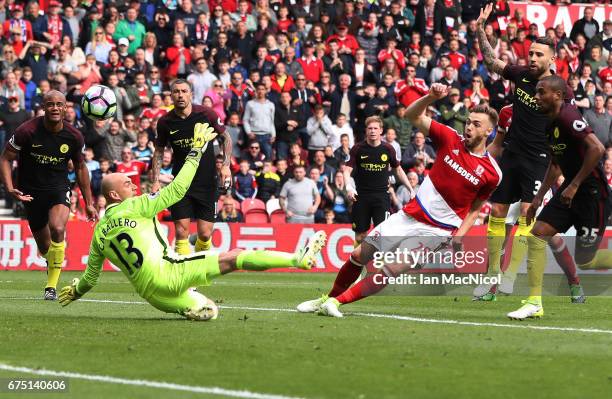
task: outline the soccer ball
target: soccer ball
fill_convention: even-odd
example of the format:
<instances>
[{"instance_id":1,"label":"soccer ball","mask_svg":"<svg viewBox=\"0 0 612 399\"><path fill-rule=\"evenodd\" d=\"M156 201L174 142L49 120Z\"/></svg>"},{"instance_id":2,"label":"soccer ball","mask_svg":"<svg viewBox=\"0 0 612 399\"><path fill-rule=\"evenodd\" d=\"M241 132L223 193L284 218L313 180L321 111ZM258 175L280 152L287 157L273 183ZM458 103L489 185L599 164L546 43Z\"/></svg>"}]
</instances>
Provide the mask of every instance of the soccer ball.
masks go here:
<instances>
[{"instance_id":1,"label":"soccer ball","mask_svg":"<svg viewBox=\"0 0 612 399\"><path fill-rule=\"evenodd\" d=\"M116 114L117 108L117 100L115 94L109 87L102 85L93 85L87 90L82 99L81 105L84 114L89 118L93 120L105 120L111 118Z\"/></svg>"}]
</instances>

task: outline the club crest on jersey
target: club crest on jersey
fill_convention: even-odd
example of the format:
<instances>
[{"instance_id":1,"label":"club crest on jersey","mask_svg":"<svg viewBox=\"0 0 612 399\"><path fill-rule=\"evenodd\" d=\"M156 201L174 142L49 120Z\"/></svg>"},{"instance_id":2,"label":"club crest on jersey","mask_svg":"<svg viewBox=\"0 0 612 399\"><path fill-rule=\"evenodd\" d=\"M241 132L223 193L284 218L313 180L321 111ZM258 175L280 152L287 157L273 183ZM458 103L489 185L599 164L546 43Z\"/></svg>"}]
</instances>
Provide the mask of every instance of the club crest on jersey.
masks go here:
<instances>
[{"instance_id":1,"label":"club crest on jersey","mask_svg":"<svg viewBox=\"0 0 612 399\"><path fill-rule=\"evenodd\" d=\"M459 154L459 150L458 149L454 149L453 148L452 153L457 156Z\"/></svg>"},{"instance_id":2,"label":"club crest on jersey","mask_svg":"<svg viewBox=\"0 0 612 399\"><path fill-rule=\"evenodd\" d=\"M66 144L62 144L60 147L60 152L64 154L68 152L69 150L69 146Z\"/></svg>"},{"instance_id":3,"label":"club crest on jersey","mask_svg":"<svg viewBox=\"0 0 612 399\"><path fill-rule=\"evenodd\" d=\"M381 156L381 160L384 162L385 161L387 161L388 157L386 154L382 154Z\"/></svg>"},{"instance_id":4,"label":"club crest on jersey","mask_svg":"<svg viewBox=\"0 0 612 399\"><path fill-rule=\"evenodd\" d=\"M475 172L477 176L482 176L485 170L483 166L481 165L477 165Z\"/></svg>"}]
</instances>

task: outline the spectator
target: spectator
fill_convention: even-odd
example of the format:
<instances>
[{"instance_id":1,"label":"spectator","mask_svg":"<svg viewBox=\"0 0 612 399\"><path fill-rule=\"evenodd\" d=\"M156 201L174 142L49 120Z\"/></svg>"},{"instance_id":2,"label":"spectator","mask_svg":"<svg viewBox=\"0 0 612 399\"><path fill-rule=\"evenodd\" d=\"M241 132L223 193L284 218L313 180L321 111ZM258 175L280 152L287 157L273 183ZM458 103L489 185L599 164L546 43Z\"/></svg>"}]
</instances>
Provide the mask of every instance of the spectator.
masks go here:
<instances>
[{"instance_id":1,"label":"spectator","mask_svg":"<svg viewBox=\"0 0 612 399\"><path fill-rule=\"evenodd\" d=\"M284 63L280 62L276 64L274 74L271 75L271 81L272 85L271 89L279 93L285 92L289 92L293 89L295 84L292 76L286 73L286 67Z\"/></svg>"},{"instance_id":2,"label":"spectator","mask_svg":"<svg viewBox=\"0 0 612 399\"><path fill-rule=\"evenodd\" d=\"M196 59L196 70L187 76L187 80L193 85L193 103L197 105L201 105L205 95L213 86L214 82L218 80L216 76L209 71L208 66L208 62L203 58Z\"/></svg>"},{"instance_id":3,"label":"spectator","mask_svg":"<svg viewBox=\"0 0 612 399\"><path fill-rule=\"evenodd\" d=\"M265 155L261 151L260 143L254 140L250 142L248 149L244 151L241 157L241 161L246 160L249 164L249 170L255 171L262 168L264 159L266 159Z\"/></svg>"},{"instance_id":4,"label":"spectator","mask_svg":"<svg viewBox=\"0 0 612 399\"><path fill-rule=\"evenodd\" d=\"M350 217L349 210L350 202L347 193L344 180L344 176L341 171L337 171L334 175L334 179L332 183L327 179L324 180L325 197L330 204L334 214L336 223L350 223Z\"/></svg>"},{"instance_id":5,"label":"spectator","mask_svg":"<svg viewBox=\"0 0 612 399\"><path fill-rule=\"evenodd\" d=\"M154 152L154 147L153 142L149 140L149 135L145 132L139 132L137 138L137 145L131 148L134 157L137 161L142 162L146 164L147 168L150 166L152 157Z\"/></svg>"},{"instance_id":6,"label":"spectator","mask_svg":"<svg viewBox=\"0 0 612 399\"><path fill-rule=\"evenodd\" d=\"M91 175L92 172L96 170L100 169L100 165L99 161L95 160L94 157L94 152L92 148L88 147L84 149L84 156L86 165Z\"/></svg>"},{"instance_id":7,"label":"spectator","mask_svg":"<svg viewBox=\"0 0 612 399\"><path fill-rule=\"evenodd\" d=\"M309 170L317 169L321 177L326 177L330 181L332 180L335 173L335 169L327 164L326 159L326 155L325 157L324 151L316 151L314 155L312 164Z\"/></svg>"},{"instance_id":8,"label":"spectator","mask_svg":"<svg viewBox=\"0 0 612 399\"><path fill-rule=\"evenodd\" d=\"M298 134L299 130L305 128L305 123L303 115L300 111L300 108L292 105L291 93L283 92L280 96L280 101L279 105L275 107L275 115L274 120L277 137L276 140L276 154L277 158L287 158L288 154L289 146L297 141L299 137Z\"/></svg>"},{"instance_id":9,"label":"spectator","mask_svg":"<svg viewBox=\"0 0 612 399\"><path fill-rule=\"evenodd\" d=\"M217 214L216 221L217 222L236 223L240 223L244 221L241 212L235 208L234 200L229 196L225 196L223 199L223 205L221 211Z\"/></svg>"},{"instance_id":10,"label":"spectator","mask_svg":"<svg viewBox=\"0 0 612 399\"><path fill-rule=\"evenodd\" d=\"M596 94L594 98L594 108L585 110L584 114L584 118L592 128L594 133L603 145L606 146L612 144L612 116L607 113L605 109L605 100L603 94Z\"/></svg>"},{"instance_id":11,"label":"spectator","mask_svg":"<svg viewBox=\"0 0 612 399\"><path fill-rule=\"evenodd\" d=\"M165 55L166 60L169 62L165 72L166 76L169 80L176 78L185 78L188 74L188 66L191 62L191 53L189 49L184 46L184 40L180 34L174 34L172 37L172 46L167 48Z\"/></svg>"},{"instance_id":12,"label":"spectator","mask_svg":"<svg viewBox=\"0 0 612 399\"><path fill-rule=\"evenodd\" d=\"M244 143L244 133L242 128L240 125L240 117L237 112L232 112L229 116L226 126L226 130L230 136L232 143L232 153L235 157L239 157L241 152L241 148Z\"/></svg>"},{"instance_id":13,"label":"spectator","mask_svg":"<svg viewBox=\"0 0 612 399\"><path fill-rule=\"evenodd\" d=\"M109 52L113 49L113 45L109 43L107 39L104 31L102 27L98 26L94 31L90 42L88 42L85 48L85 55L93 54L96 61L105 64L108 62ZM125 43L123 40L121 43Z\"/></svg>"},{"instance_id":14,"label":"spectator","mask_svg":"<svg viewBox=\"0 0 612 399\"><path fill-rule=\"evenodd\" d=\"M598 76L601 82L602 86L607 82L608 82L612 83L612 53L609 54L607 60L607 64L606 66L601 68L598 73ZM612 39L611 42L612 44Z\"/></svg>"},{"instance_id":15,"label":"spectator","mask_svg":"<svg viewBox=\"0 0 612 399\"><path fill-rule=\"evenodd\" d=\"M162 186L166 186L168 184L173 181L174 177L172 174L173 167L172 162L172 153L170 149L166 149L163 154L160 169L160 173L159 180Z\"/></svg>"},{"instance_id":16,"label":"spectator","mask_svg":"<svg viewBox=\"0 0 612 399\"><path fill-rule=\"evenodd\" d=\"M488 78L488 74L486 68L478 60L478 56L475 52L470 52L468 56L468 62L462 65L459 71L459 80L461 84L461 89L464 90L469 86L474 76L478 76L486 78Z\"/></svg>"},{"instance_id":17,"label":"spectator","mask_svg":"<svg viewBox=\"0 0 612 399\"><path fill-rule=\"evenodd\" d=\"M252 199L256 197L258 190L256 180L254 176L254 172L250 170L250 163L246 160L240 160L240 168L238 172L234 177L234 185L233 183L234 193L235 197L241 202L248 197Z\"/></svg>"},{"instance_id":18,"label":"spectator","mask_svg":"<svg viewBox=\"0 0 612 399\"><path fill-rule=\"evenodd\" d=\"M483 80L481 76L474 76L472 79L472 83L470 87L464 91L464 96L469 98L472 106L488 103L490 99L490 96L488 91L484 86Z\"/></svg>"},{"instance_id":19,"label":"spectator","mask_svg":"<svg viewBox=\"0 0 612 399\"><path fill-rule=\"evenodd\" d=\"M19 99L17 96L12 96L8 98L8 106L6 110L0 111L0 148L4 148L4 146L6 139L12 137L16 129L23 123L30 119L29 113L20 106Z\"/></svg>"},{"instance_id":20,"label":"spectator","mask_svg":"<svg viewBox=\"0 0 612 399\"><path fill-rule=\"evenodd\" d=\"M230 89L231 94L230 103L228 110L230 112L236 112L241 116L244 112L246 104L253 96L255 94L253 89L244 82L244 78L240 72L234 71L232 74Z\"/></svg>"},{"instance_id":21,"label":"spectator","mask_svg":"<svg viewBox=\"0 0 612 399\"><path fill-rule=\"evenodd\" d=\"M91 86L102 82L102 78L99 65L97 65L95 56L89 53L86 57L86 63L79 66L79 70L72 74L72 77L78 80L79 83L75 86L75 94L83 95ZM40 82L38 85L40 86Z\"/></svg>"},{"instance_id":22,"label":"spectator","mask_svg":"<svg viewBox=\"0 0 612 399\"><path fill-rule=\"evenodd\" d=\"M264 202L264 203L273 198L278 198L280 191L280 178L273 170L273 164L271 160L265 160L263 163L263 169L256 174L257 193L256 197Z\"/></svg>"},{"instance_id":23,"label":"spectator","mask_svg":"<svg viewBox=\"0 0 612 399\"><path fill-rule=\"evenodd\" d=\"M392 128L388 128L390 129L386 129L385 134L382 138L382 141L389 143L394 149L397 157L397 161L401 162L401 154L402 154L400 145L399 144L396 140L397 136L396 131Z\"/></svg>"},{"instance_id":24,"label":"spectator","mask_svg":"<svg viewBox=\"0 0 612 399\"><path fill-rule=\"evenodd\" d=\"M583 18L579 19L574 22L570 35L570 39L575 43L579 35L583 35L587 40L592 38L596 36L599 31L599 23L593 18L594 12L593 7L585 7Z\"/></svg>"},{"instance_id":25,"label":"spectator","mask_svg":"<svg viewBox=\"0 0 612 399\"><path fill-rule=\"evenodd\" d=\"M354 141L353 130L347 122L346 115L340 113L337 118L335 123L332 127L332 134L329 138L328 145L330 145L333 151L335 151L341 147L341 138L344 134L348 137L349 145L349 149L354 145Z\"/></svg>"},{"instance_id":26,"label":"spectator","mask_svg":"<svg viewBox=\"0 0 612 399\"><path fill-rule=\"evenodd\" d=\"M285 211L288 223L314 223L314 215L321 201L316 184L310 179L305 177L306 173L304 166L296 165L293 171L294 177L285 183L281 189L280 198L280 202L281 208Z\"/></svg>"},{"instance_id":27,"label":"spectator","mask_svg":"<svg viewBox=\"0 0 612 399\"><path fill-rule=\"evenodd\" d=\"M454 88L450 90L449 97L449 102L441 105L440 107L441 117L441 122L446 125L454 129L459 133L463 133L465 123L469 115L469 111L465 105L460 99L460 93L458 89Z\"/></svg>"},{"instance_id":28,"label":"spectator","mask_svg":"<svg viewBox=\"0 0 612 399\"><path fill-rule=\"evenodd\" d=\"M20 109L25 109L25 96L23 92L19 86L19 82L17 81L17 77L14 72L8 72L0 89L0 96L6 99L13 97L17 97L17 104Z\"/></svg>"},{"instance_id":29,"label":"spectator","mask_svg":"<svg viewBox=\"0 0 612 399\"><path fill-rule=\"evenodd\" d=\"M276 137L276 132L274 124L275 108L274 104L270 101L266 99L266 89L264 84L258 84L256 88L256 98L247 102L246 106L243 121L245 132L250 140L255 140L259 143L266 158L270 159L272 155L272 145Z\"/></svg>"},{"instance_id":30,"label":"spectator","mask_svg":"<svg viewBox=\"0 0 612 399\"><path fill-rule=\"evenodd\" d=\"M130 54L134 54L137 48L141 47L146 31L145 27L141 22L137 20L138 14L138 10L132 7L127 10L125 14L125 19L119 21L116 28L115 34L113 35L113 39L117 41L122 38L126 38L130 41L128 52Z\"/></svg>"},{"instance_id":31,"label":"spectator","mask_svg":"<svg viewBox=\"0 0 612 399\"><path fill-rule=\"evenodd\" d=\"M276 170L276 174L278 175L280 179L279 185L282 189L282 187L291 177L291 173L289 173L287 160L285 159L277 159L275 163Z\"/></svg>"},{"instance_id":32,"label":"spectator","mask_svg":"<svg viewBox=\"0 0 612 399\"><path fill-rule=\"evenodd\" d=\"M348 161L350 154L350 140L348 134L342 134L340 137L340 146L334 152L334 156L336 160L337 160L339 164L344 164Z\"/></svg>"},{"instance_id":33,"label":"spectator","mask_svg":"<svg viewBox=\"0 0 612 399\"><path fill-rule=\"evenodd\" d=\"M102 152L102 156L114 162L118 162L122 157L122 152L124 147L129 144L134 142L138 139L135 134L131 134L122 128L119 121L113 120L109 122L106 121L101 130L98 134L105 139Z\"/></svg>"},{"instance_id":34,"label":"spectator","mask_svg":"<svg viewBox=\"0 0 612 399\"><path fill-rule=\"evenodd\" d=\"M406 79L396 83L395 92L396 97L401 104L406 107L411 104L422 96L426 94L429 89L424 80L416 77L416 70L413 66L409 65L406 70L407 74Z\"/></svg>"},{"instance_id":35,"label":"spectator","mask_svg":"<svg viewBox=\"0 0 612 399\"><path fill-rule=\"evenodd\" d=\"M436 156L435 149L425 142L425 135L421 132L416 132L412 143L407 147L402 156L402 167L409 169L416 168L418 163L421 162L424 168L430 165L435 161ZM419 184L423 181L420 178Z\"/></svg>"},{"instance_id":36,"label":"spectator","mask_svg":"<svg viewBox=\"0 0 612 399\"><path fill-rule=\"evenodd\" d=\"M109 159L100 156L99 160L100 168L91 171L91 182L92 192L94 196L98 196L98 195L102 194L101 186L103 177L113 172L110 170L111 164Z\"/></svg>"},{"instance_id":37,"label":"spectator","mask_svg":"<svg viewBox=\"0 0 612 399\"><path fill-rule=\"evenodd\" d=\"M314 111L314 115L308 119L306 128L309 136L310 136L308 143L309 156L311 159L316 151L323 150L328 143L333 133L333 127L330 118L326 115L322 105L316 105Z\"/></svg>"},{"instance_id":38,"label":"spectator","mask_svg":"<svg viewBox=\"0 0 612 399\"><path fill-rule=\"evenodd\" d=\"M329 114L329 118L333 120L337 119L338 114L342 113L348 117L349 125L354 126L356 119L357 97L355 93L349 89L352 81L350 74L343 74L339 77L337 89L330 95L331 104Z\"/></svg>"},{"instance_id":39,"label":"spectator","mask_svg":"<svg viewBox=\"0 0 612 399\"><path fill-rule=\"evenodd\" d=\"M609 186L612 190L612 158L609 158L604 161L604 173Z\"/></svg>"},{"instance_id":40,"label":"spectator","mask_svg":"<svg viewBox=\"0 0 612 399\"><path fill-rule=\"evenodd\" d=\"M146 172L147 168L147 164L143 162L134 159L134 155L132 151L131 147L127 146L122 149L121 154L121 162L116 163L116 173L123 173L130 178L132 182L136 187L137 195L139 195L142 193L141 188L141 176Z\"/></svg>"},{"instance_id":41,"label":"spectator","mask_svg":"<svg viewBox=\"0 0 612 399\"><path fill-rule=\"evenodd\" d=\"M388 117L384 119L384 125L385 129L393 129L396 133L398 142L402 150L405 150L410 143L412 135L413 127L405 116L406 111L406 107L400 104L395 110L395 114Z\"/></svg>"}]
</instances>

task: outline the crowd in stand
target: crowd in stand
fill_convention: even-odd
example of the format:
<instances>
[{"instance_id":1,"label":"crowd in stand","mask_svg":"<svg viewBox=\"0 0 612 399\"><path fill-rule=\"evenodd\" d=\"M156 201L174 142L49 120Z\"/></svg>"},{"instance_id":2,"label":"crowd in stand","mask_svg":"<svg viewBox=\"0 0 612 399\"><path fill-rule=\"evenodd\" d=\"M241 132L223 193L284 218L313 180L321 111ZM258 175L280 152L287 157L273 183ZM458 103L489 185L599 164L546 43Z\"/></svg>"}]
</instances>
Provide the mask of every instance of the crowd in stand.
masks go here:
<instances>
[{"instance_id":1,"label":"crowd in stand","mask_svg":"<svg viewBox=\"0 0 612 399\"><path fill-rule=\"evenodd\" d=\"M101 178L111 171L127 172L143 193L149 190L148 176L158 118L173 108L168 85L176 78L186 78L193 86L193 102L214 108L233 138L233 188L220 198L219 221L243 221L239 204L250 199L278 203L289 222L348 223L350 210L342 168L354 143L364 139L364 120L374 114L384 119L384 139L393 146L415 189L426 175L437 154L423 134L415 130L405 117L406 106L427 92L430 83L441 82L450 87L450 95L428 110L431 116L461 133L469 108L486 102L498 110L513 101L512 85L498 75L490 73L483 67L475 20L485 0L356 0L352 1L308 0L203 0L105 1L53 0L23 2L0 0L1 79L0 92L0 143L2 147L20 123L41 112L41 99L48 90L57 89L68 95L67 120L83 132L87 148L85 156L99 210L104 212L104 199L99 195ZM562 25L550 27L543 33L557 42L556 72L570 83L577 103L600 140L608 147L605 171L612 186L612 21L597 22L590 7L568 33ZM485 32L501 60L525 66L530 44L540 32L519 9L511 15L507 0L498 0ZM105 84L113 90L119 102L116 120L93 122L83 117L78 106L83 93L94 84ZM390 182L390 192L396 210L410 199L407 189ZM164 153L161 182L172 182L172 152ZM74 218L82 218L78 192L74 191L72 209ZM510 23L497 23L502 17Z\"/></svg>"}]
</instances>

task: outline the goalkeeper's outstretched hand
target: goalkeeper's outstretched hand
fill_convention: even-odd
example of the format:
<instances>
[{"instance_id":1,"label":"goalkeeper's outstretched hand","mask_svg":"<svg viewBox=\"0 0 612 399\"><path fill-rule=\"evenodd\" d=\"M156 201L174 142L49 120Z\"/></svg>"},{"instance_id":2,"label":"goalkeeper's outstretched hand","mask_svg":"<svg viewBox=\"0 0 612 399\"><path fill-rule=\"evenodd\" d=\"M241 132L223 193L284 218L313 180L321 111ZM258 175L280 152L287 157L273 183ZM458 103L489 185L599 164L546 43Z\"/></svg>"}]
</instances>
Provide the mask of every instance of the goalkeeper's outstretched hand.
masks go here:
<instances>
[{"instance_id":1,"label":"goalkeeper's outstretched hand","mask_svg":"<svg viewBox=\"0 0 612 399\"><path fill-rule=\"evenodd\" d=\"M210 127L208 123L196 123L194 129L194 136L193 140L192 149L199 150L203 153L206 149L208 143L218 136L213 127Z\"/></svg>"},{"instance_id":2,"label":"goalkeeper's outstretched hand","mask_svg":"<svg viewBox=\"0 0 612 399\"><path fill-rule=\"evenodd\" d=\"M77 293L76 288L79 282L79 278L73 278L71 285L63 287L60 291L59 297L59 301L62 306L66 306L73 302L82 296Z\"/></svg>"}]
</instances>

